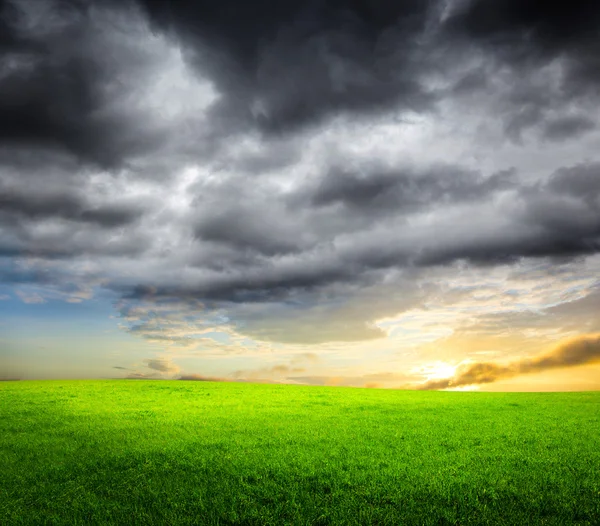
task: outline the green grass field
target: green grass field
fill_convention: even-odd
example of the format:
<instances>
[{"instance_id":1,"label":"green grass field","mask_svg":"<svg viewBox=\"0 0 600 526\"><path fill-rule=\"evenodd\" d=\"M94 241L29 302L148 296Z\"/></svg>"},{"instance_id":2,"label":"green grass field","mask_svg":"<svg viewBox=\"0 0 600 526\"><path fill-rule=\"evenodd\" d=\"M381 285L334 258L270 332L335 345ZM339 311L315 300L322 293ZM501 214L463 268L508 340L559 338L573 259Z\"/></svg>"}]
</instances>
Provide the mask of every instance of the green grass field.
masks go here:
<instances>
[{"instance_id":1,"label":"green grass field","mask_svg":"<svg viewBox=\"0 0 600 526\"><path fill-rule=\"evenodd\" d=\"M197 381L88 381L5 382L0 384L0 524L258 524L391 524L585 524L600 525L600 392L538 394L421 392L203 382Z\"/></svg>"}]
</instances>

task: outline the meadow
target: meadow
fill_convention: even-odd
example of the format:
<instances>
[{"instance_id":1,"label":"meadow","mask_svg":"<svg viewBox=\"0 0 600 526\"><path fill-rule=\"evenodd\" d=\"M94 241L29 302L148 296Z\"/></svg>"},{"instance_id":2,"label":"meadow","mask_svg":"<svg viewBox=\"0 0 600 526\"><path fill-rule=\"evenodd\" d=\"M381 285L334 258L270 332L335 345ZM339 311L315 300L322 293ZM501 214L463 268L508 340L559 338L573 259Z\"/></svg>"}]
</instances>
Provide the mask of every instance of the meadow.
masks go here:
<instances>
[{"instance_id":1,"label":"meadow","mask_svg":"<svg viewBox=\"0 0 600 526\"><path fill-rule=\"evenodd\" d=\"M292 525L354 524L358 525L527 524L600 524L600 392L572 393L512 393L422 392L303 386L173 381L105 380L97 381L25 381L0 383L0 525L62 524L75 525L107 524Z\"/></svg>"}]
</instances>

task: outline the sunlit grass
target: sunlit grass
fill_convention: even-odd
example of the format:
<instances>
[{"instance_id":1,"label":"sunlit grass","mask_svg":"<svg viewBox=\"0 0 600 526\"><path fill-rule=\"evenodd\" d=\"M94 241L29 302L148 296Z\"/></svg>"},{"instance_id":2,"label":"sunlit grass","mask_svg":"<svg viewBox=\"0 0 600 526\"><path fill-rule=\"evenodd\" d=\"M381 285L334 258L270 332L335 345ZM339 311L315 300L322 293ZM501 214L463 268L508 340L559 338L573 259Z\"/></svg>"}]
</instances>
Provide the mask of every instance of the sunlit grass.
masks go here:
<instances>
[{"instance_id":1,"label":"sunlit grass","mask_svg":"<svg viewBox=\"0 0 600 526\"><path fill-rule=\"evenodd\" d=\"M226 383L141 381L70 381L0 383L0 524L429 524L600 524L600 393L549 393L545 394L417 392Z\"/></svg>"}]
</instances>

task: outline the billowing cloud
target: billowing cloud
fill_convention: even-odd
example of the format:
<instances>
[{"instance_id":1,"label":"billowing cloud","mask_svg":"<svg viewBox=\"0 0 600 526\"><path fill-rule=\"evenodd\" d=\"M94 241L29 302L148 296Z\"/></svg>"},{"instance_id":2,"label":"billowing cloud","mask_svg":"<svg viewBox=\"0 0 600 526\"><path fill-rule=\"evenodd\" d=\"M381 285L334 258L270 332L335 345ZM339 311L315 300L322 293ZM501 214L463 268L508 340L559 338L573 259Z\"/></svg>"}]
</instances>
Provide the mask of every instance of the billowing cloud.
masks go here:
<instances>
[{"instance_id":1,"label":"billowing cloud","mask_svg":"<svg viewBox=\"0 0 600 526\"><path fill-rule=\"evenodd\" d=\"M477 49L485 55L485 61L474 68L470 75L493 68L500 68L505 74L514 78L522 74L522 79L509 86L501 100L506 133L514 139L521 140L524 131L540 126L545 127L544 135L548 138L560 140L575 136L592 127L588 119L575 118L569 113L570 103L585 104L585 100L597 100L598 66L597 52L598 48L597 27L600 22L600 9L596 3L586 0L556 3L553 7L535 0L468 0L464 2L454 2L444 26L445 37L472 50ZM475 90L490 88L496 83L485 74L479 83L472 85ZM548 83L540 90L544 78ZM496 78L501 79L504 75L500 73ZM559 116L553 115L558 108Z\"/></svg>"},{"instance_id":2,"label":"billowing cloud","mask_svg":"<svg viewBox=\"0 0 600 526\"><path fill-rule=\"evenodd\" d=\"M565 368L600 362L600 337L594 336L575 338L562 344L550 352L531 358L524 359L504 365L487 362L468 364L459 367L454 377L445 379L429 381L417 388L424 390L432 390L491 383L503 379L526 374L534 374L548 370Z\"/></svg>"},{"instance_id":3,"label":"billowing cloud","mask_svg":"<svg viewBox=\"0 0 600 526\"><path fill-rule=\"evenodd\" d=\"M75 1L59 2L42 0L34 5L28 2L5 0L0 7L2 39L0 45L3 61L0 79L0 143L14 148L59 149L84 161L106 166L119 165L128 155L146 152L156 144L157 137L143 125L144 117L128 100L128 82L124 80L133 67L136 74L143 73L150 57L127 38L124 32L111 32L115 26L135 31L127 22L131 18L129 9L105 9L99 4ZM121 89L116 89L115 80L121 78Z\"/></svg>"},{"instance_id":4,"label":"billowing cloud","mask_svg":"<svg viewBox=\"0 0 600 526\"><path fill-rule=\"evenodd\" d=\"M576 138L592 130L596 127L595 121L584 115L573 115L560 118L555 118L547 121L542 133L544 138L553 142L558 142L570 138Z\"/></svg>"},{"instance_id":5,"label":"billowing cloud","mask_svg":"<svg viewBox=\"0 0 600 526\"><path fill-rule=\"evenodd\" d=\"M153 295L158 298L165 296L245 303L279 300L302 291L323 289L331 285L368 281L374 272L446 265L462 260L475 264L496 265L515 263L524 258L568 258L597 253L600 248L600 210L596 203L599 164L583 164L557 170L542 182L527 185L517 181L513 171L499 173L488 177L442 169L429 174L408 176L401 172L380 176L376 174L333 176L327 187L316 186L318 198L315 209L303 207L291 223L287 214L295 210L260 209L260 199L255 202L255 215L230 211L227 216L216 215L195 232L201 237L204 231L208 252L202 258L211 258L211 242L227 243L228 250L220 252L221 266L192 283L154 288ZM147 288L132 289L131 297L147 297ZM344 205L323 210L323 205L330 202ZM267 211L274 224L273 228L266 227ZM362 188L357 180L373 186ZM477 213L479 220L473 224L472 215ZM229 223L221 223L223 217L230 217ZM347 226L353 223L356 230L351 232ZM410 220L411 228L402 228ZM380 219L386 208L385 220ZM203 265L201 258L195 265Z\"/></svg>"},{"instance_id":6,"label":"billowing cloud","mask_svg":"<svg viewBox=\"0 0 600 526\"><path fill-rule=\"evenodd\" d=\"M378 349L377 360L403 353L437 353L424 345L445 342L450 347L480 331L505 342L508 323L521 338L534 333L540 348L552 337L596 332L597 321L580 313L584 305L596 306L600 249L599 64L598 3L581 0L554 5L532 0L271 1L209 0L201 2L50 0L5 0L0 2L0 286L4 295L30 304L54 301L83 302L101 297L116 306L119 327L157 352L218 356L271 355L268 364L231 363L227 370L197 368L223 378L236 371L260 371L261 377L331 378L337 373L311 370L316 363L292 363L288 356L307 352L337 356L355 353L358 344ZM342 369L346 384L388 384ZM158 374L176 373L158 359L145 363Z\"/></svg>"},{"instance_id":7,"label":"billowing cloud","mask_svg":"<svg viewBox=\"0 0 600 526\"><path fill-rule=\"evenodd\" d=\"M181 369L169 359L165 358L157 358L155 359L148 359L144 360L145 365L149 368L157 371L161 373L166 373L171 374L176 373Z\"/></svg>"},{"instance_id":8,"label":"billowing cloud","mask_svg":"<svg viewBox=\"0 0 600 526\"><path fill-rule=\"evenodd\" d=\"M255 126L264 133L283 133L318 122L345 112L360 113L380 112L392 107L427 110L436 97L419 79L424 68L419 56L419 42L427 37L429 22L435 21L436 11L426 2L415 1L367 3L325 1L317 2L290 1L283 4L269 0L250 5L241 0L213 1L202 3L183 1L168 7L161 1L141 0L141 4L156 27L170 34L182 44L192 65L202 74L208 75L215 81L222 98L214 109L220 120Z\"/></svg>"},{"instance_id":9,"label":"billowing cloud","mask_svg":"<svg viewBox=\"0 0 600 526\"><path fill-rule=\"evenodd\" d=\"M0 213L5 217L5 221L9 221L12 217L14 221L26 219L37 220L46 220L54 218L95 224L101 227L111 228L125 226L137 219L141 214L134 203L116 205L95 206L90 203L86 203L83 197L76 194L48 195L39 194L29 195L13 191L0 190Z\"/></svg>"}]
</instances>

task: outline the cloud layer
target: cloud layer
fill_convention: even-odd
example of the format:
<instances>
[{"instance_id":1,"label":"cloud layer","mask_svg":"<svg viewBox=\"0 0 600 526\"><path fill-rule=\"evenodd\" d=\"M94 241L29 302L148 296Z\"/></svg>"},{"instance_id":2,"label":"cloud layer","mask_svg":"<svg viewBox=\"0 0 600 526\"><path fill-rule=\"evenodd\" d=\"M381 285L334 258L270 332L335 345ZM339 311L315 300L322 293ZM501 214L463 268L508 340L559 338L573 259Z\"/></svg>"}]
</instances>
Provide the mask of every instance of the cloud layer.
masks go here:
<instances>
[{"instance_id":1,"label":"cloud layer","mask_svg":"<svg viewBox=\"0 0 600 526\"><path fill-rule=\"evenodd\" d=\"M80 302L102 291L114 300L123 329L156 345L192 352L259 352L277 347L378 341L400 330L393 320L436 308L465 312L466 294L477 306L472 326L505 316L541 312L590 295L596 286L600 240L600 157L597 150L600 89L600 3L586 0L550 4L536 0L326 0L285 2L228 0L198 2L50 0L1 0L0 5L0 281L30 305L57 298ZM528 273L537 277L526 285L536 304L498 296L495 310L479 301L495 272L503 275L505 290L522 287ZM158 360L150 359L146 365L158 373L177 373ZM535 288L561 274L560 291ZM471 289L452 284L467 275L478 276Z\"/></svg>"}]
</instances>

